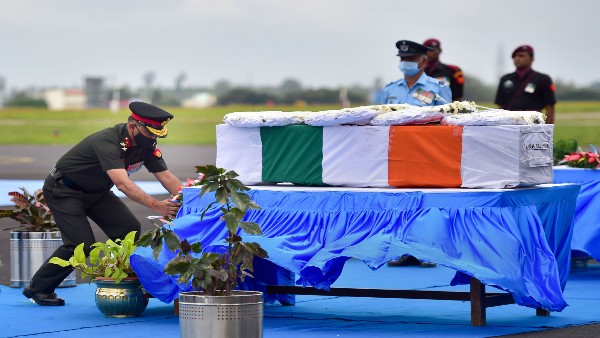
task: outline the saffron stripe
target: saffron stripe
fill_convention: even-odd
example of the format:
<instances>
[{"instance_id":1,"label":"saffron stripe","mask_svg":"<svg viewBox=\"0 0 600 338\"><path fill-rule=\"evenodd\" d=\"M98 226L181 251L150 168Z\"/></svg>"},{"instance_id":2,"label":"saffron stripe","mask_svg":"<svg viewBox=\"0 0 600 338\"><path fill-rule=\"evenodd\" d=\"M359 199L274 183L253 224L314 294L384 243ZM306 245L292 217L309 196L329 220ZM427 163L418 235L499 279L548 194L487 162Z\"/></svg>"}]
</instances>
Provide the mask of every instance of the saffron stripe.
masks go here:
<instances>
[{"instance_id":1,"label":"saffron stripe","mask_svg":"<svg viewBox=\"0 0 600 338\"><path fill-rule=\"evenodd\" d=\"M388 167L388 182L390 186L403 187L460 187L462 183L461 174L462 136L463 127L449 126L391 126L390 131L389 160Z\"/></svg>"}]
</instances>

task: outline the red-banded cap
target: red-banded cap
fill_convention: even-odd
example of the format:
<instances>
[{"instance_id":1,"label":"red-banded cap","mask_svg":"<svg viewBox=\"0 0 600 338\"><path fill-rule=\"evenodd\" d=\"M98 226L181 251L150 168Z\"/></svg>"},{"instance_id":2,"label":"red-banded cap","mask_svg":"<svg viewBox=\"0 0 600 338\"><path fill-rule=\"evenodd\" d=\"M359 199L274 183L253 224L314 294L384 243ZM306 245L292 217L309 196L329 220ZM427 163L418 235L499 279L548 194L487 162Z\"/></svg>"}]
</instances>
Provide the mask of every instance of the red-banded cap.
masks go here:
<instances>
[{"instance_id":1,"label":"red-banded cap","mask_svg":"<svg viewBox=\"0 0 600 338\"><path fill-rule=\"evenodd\" d=\"M146 127L150 132L158 137L163 138L167 136L168 131L165 125L175 116L158 107L141 101L134 101L129 104L129 107L132 113L131 116L139 123Z\"/></svg>"}]
</instances>

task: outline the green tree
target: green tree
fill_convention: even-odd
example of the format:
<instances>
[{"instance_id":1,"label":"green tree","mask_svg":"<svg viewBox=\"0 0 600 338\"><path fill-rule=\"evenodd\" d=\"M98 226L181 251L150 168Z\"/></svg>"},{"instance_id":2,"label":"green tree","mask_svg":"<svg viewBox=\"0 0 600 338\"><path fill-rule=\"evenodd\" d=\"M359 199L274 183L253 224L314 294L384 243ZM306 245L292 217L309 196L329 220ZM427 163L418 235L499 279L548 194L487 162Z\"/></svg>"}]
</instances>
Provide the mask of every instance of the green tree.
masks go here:
<instances>
[{"instance_id":1,"label":"green tree","mask_svg":"<svg viewBox=\"0 0 600 338\"><path fill-rule=\"evenodd\" d=\"M30 96L25 92L17 92L13 97L8 100L5 105L8 107L30 107L43 108L47 108L46 102L44 99L36 98Z\"/></svg>"}]
</instances>

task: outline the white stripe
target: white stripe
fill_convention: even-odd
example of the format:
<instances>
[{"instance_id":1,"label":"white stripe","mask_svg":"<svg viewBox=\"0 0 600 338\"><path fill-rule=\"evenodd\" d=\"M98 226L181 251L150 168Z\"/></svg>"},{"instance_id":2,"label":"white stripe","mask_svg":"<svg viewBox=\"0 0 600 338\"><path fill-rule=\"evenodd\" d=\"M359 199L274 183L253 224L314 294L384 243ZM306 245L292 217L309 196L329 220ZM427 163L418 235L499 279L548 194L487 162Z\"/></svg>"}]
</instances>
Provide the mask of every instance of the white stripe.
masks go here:
<instances>
[{"instance_id":1,"label":"white stripe","mask_svg":"<svg viewBox=\"0 0 600 338\"><path fill-rule=\"evenodd\" d=\"M323 182L330 185L360 187L388 187L388 159L389 137L389 126L336 126L323 128Z\"/></svg>"},{"instance_id":2,"label":"white stripe","mask_svg":"<svg viewBox=\"0 0 600 338\"><path fill-rule=\"evenodd\" d=\"M552 183L552 159L553 125L507 125L505 126L465 126L463 132L461 167L462 187L467 188L505 188L533 184ZM525 143L532 143L526 139L532 132L536 133L533 141L542 138L549 143L549 148L542 151L536 150L532 151L525 149Z\"/></svg>"},{"instance_id":3,"label":"white stripe","mask_svg":"<svg viewBox=\"0 0 600 338\"><path fill-rule=\"evenodd\" d=\"M216 166L228 170L233 170L239 174L239 180L248 185L253 184L258 184L262 182L262 144L260 134L260 128L237 128L222 124L216 126L217 151L216 162Z\"/></svg>"}]
</instances>

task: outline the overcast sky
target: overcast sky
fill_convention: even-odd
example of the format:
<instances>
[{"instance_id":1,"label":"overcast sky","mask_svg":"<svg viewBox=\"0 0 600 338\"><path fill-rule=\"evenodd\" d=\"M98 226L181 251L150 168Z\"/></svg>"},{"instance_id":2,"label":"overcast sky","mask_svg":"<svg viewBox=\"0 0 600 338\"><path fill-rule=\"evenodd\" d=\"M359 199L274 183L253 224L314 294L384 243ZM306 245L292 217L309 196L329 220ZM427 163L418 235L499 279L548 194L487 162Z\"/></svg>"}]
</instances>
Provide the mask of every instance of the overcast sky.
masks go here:
<instances>
[{"instance_id":1,"label":"overcast sky","mask_svg":"<svg viewBox=\"0 0 600 338\"><path fill-rule=\"evenodd\" d=\"M536 51L534 68L557 79L585 86L600 79L598 56L600 27L597 17L600 10L600 1L594 0L432 0L426 1L378 0L130 0L0 0L0 76L4 77L8 87L41 86L82 86L84 76L104 76L107 80L135 87L142 85L144 72L154 71L158 85L173 86L176 76L183 72L188 76L185 85L212 85L222 78L240 85L279 85L285 77L298 79L303 85L312 87L360 84L371 85L377 76L387 83L400 77L395 41L405 39L421 42L430 37L438 38L442 44L441 61L460 66L466 74L476 76L490 84L497 84L499 72L513 71L510 53L519 44L531 44Z\"/></svg>"}]
</instances>

